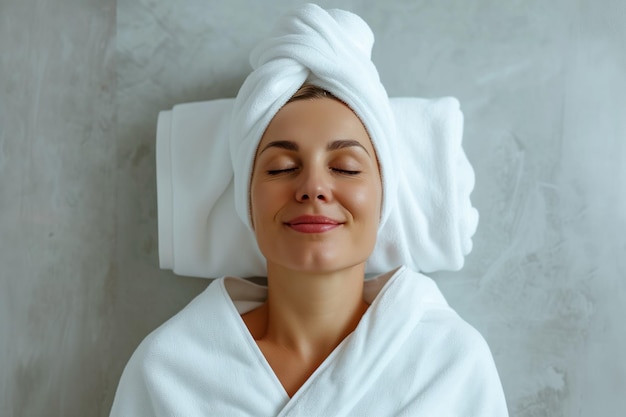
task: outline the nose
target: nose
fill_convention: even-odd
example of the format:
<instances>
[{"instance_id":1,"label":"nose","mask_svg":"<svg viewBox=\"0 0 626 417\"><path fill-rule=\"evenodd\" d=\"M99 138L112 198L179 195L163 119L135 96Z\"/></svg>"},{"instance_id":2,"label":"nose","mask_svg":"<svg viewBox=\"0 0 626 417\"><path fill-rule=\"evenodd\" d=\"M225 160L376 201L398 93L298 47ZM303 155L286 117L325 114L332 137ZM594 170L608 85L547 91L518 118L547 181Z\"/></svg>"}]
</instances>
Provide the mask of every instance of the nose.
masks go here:
<instances>
[{"instance_id":1,"label":"nose","mask_svg":"<svg viewBox=\"0 0 626 417\"><path fill-rule=\"evenodd\" d=\"M331 197L331 189L329 176L325 169L319 168L312 168L312 167L303 170L296 190L296 201L303 202L314 200L328 202Z\"/></svg>"}]
</instances>

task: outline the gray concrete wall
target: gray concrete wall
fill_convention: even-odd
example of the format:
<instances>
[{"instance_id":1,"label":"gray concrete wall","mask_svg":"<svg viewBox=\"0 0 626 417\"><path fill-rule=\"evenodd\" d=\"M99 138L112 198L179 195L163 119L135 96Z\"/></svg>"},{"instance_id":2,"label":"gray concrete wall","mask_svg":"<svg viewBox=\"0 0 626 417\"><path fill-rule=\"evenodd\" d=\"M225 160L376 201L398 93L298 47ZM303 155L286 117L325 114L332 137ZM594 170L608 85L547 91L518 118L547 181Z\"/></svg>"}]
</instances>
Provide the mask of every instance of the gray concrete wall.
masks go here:
<instances>
[{"instance_id":1,"label":"gray concrete wall","mask_svg":"<svg viewBox=\"0 0 626 417\"><path fill-rule=\"evenodd\" d=\"M253 42L291 1L232 0L227 2L138 0L0 0L0 416L107 416L122 367L140 340L206 286L205 280L177 277L158 268L154 139L157 112L177 103L234 96L249 69L246 56ZM512 416L622 416L626 407L626 102L626 8L621 0L489 1L355 0L320 4L348 8L365 17L377 36L374 57L390 96L458 96L466 116L465 147L478 175L473 199L482 214L474 250L462 272L434 274L451 304L483 333L492 348L499 369Z\"/></svg>"}]
</instances>

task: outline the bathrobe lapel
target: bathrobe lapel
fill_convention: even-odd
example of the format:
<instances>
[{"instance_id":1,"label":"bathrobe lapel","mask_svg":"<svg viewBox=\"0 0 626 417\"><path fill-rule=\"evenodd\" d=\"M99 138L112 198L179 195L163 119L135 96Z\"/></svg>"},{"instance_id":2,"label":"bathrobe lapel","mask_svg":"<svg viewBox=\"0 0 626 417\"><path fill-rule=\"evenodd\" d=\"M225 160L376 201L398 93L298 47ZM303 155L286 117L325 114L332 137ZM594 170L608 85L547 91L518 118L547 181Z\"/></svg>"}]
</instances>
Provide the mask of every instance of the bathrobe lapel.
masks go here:
<instances>
[{"instance_id":1,"label":"bathrobe lapel","mask_svg":"<svg viewBox=\"0 0 626 417\"><path fill-rule=\"evenodd\" d=\"M350 414L354 406L358 404L374 383L399 351L420 321L425 311L436 305L446 308L447 304L433 281L402 267L389 280L384 286L353 333L344 340L284 407L278 415L282 417L309 415L313 409L316 415L341 416ZM415 274L407 279L400 279L403 274Z\"/></svg>"}]
</instances>

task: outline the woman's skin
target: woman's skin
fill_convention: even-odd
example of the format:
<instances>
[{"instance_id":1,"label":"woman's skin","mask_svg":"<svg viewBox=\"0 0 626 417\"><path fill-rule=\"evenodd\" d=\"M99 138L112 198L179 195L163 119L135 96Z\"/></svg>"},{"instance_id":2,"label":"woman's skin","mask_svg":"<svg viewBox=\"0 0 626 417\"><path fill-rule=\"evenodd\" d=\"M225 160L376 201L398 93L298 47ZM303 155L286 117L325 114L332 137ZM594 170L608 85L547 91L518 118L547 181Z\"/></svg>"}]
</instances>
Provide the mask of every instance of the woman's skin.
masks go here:
<instances>
[{"instance_id":1,"label":"woman's skin","mask_svg":"<svg viewBox=\"0 0 626 417\"><path fill-rule=\"evenodd\" d=\"M357 116L344 104L332 98L318 98L290 102L277 113L264 134L257 150L251 185L251 218L260 249L267 261L268 281L268 298L262 306L241 316L272 369L290 397L294 394L344 338L355 329L368 306L362 298L365 263L374 248L380 215L382 188L376 156L367 132Z\"/></svg>"}]
</instances>

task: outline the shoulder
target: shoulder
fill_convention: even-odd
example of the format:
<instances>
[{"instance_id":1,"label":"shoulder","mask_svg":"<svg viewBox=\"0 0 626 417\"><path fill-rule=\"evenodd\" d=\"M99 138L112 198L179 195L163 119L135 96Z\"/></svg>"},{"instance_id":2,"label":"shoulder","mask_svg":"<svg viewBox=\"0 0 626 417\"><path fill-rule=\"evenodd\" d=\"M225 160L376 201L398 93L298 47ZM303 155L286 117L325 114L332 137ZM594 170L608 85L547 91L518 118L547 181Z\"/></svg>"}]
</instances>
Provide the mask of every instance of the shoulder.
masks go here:
<instances>
[{"instance_id":1,"label":"shoulder","mask_svg":"<svg viewBox=\"0 0 626 417\"><path fill-rule=\"evenodd\" d=\"M238 314L229 309L221 280L215 280L201 293L179 312L153 331L144 339L133 353L124 370L116 392L113 410L125 410L114 415L145 415L134 410L164 409L175 399L179 405L181 398L190 404L194 401L196 389L191 381L205 389L210 388L215 382L208 373L199 371L198 363L205 361L213 364L218 363L220 354L226 351L223 345L233 333L229 328L232 317Z\"/></svg>"},{"instance_id":2,"label":"shoulder","mask_svg":"<svg viewBox=\"0 0 626 417\"><path fill-rule=\"evenodd\" d=\"M407 365L429 390L445 392L448 398L456 398L458 410L464 410L460 415L505 416L507 412L500 381L490 348L482 334L475 328L461 317L446 303L432 302L425 307L421 319L413 331L407 348L416 353L411 359L407 359ZM428 277L415 273L414 278L433 282L426 285L432 289L437 285Z\"/></svg>"},{"instance_id":3,"label":"shoulder","mask_svg":"<svg viewBox=\"0 0 626 417\"><path fill-rule=\"evenodd\" d=\"M436 390L445 391L450 399L454 399L456 412L452 415L485 416L503 417L508 415L506 403L500 379L492 353L483 335L451 309L447 310L432 311L425 315L421 330L429 335L429 343L425 351L426 357L437 360L421 361L421 366L415 372L426 372L429 376L429 384Z\"/></svg>"},{"instance_id":4,"label":"shoulder","mask_svg":"<svg viewBox=\"0 0 626 417\"><path fill-rule=\"evenodd\" d=\"M489 362L493 361L490 350L483 336L471 325L457 314L455 310L450 306L434 281L430 277L403 267L394 276L387 284L380 304L391 305L391 313L382 313L387 321L398 320L410 321L414 324L407 340L410 349L419 350L418 358L427 358L427 364L419 364L422 373L425 369L429 369L435 374L444 369L472 367L476 364ZM437 357L437 361L430 361L432 357Z\"/></svg>"},{"instance_id":5,"label":"shoulder","mask_svg":"<svg viewBox=\"0 0 626 417\"><path fill-rule=\"evenodd\" d=\"M173 355L179 356L182 348L186 349L196 341L200 339L209 343L216 331L232 312L228 309L227 296L223 288L223 277L211 282L208 287L194 298L181 310L146 336L137 349L133 357L144 361L148 361Z\"/></svg>"},{"instance_id":6,"label":"shoulder","mask_svg":"<svg viewBox=\"0 0 626 417\"><path fill-rule=\"evenodd\" d=\"M427 276L406 268L401 285L405 286L404 291L411 287L409 291L413 293L414 301L406 301L411 304L411 308L418 308L422 310L421 318L414 331L418 334L427 335L430 345L432 349L447 353L452 357L460 356L465 357L469 355L487 355L491 357L488 345L482 335L470 324L461 317L448 303L433 279Z\"/></svg>"},{"instance_id":7,"label":"shoulder","mask_svg":"<svg viewBox=\"0 0 626 417\"><path fill-rule=\"evenodd\" d=\"M491 359L491 353L488 345L485 339L479 331L456 313L450 306L446 308L434 308L426 311L416 331L425 333L429 337L431 348L435 351L439 352L439 356L444 355L451 361L475 361L479 359Z\"/></svg>"},{"instance_id":8,"label":"shoulder","mask_svg":"<svg viewBox=\"0 0 626 417\"><path fill-rule=\"evenodd\" d=\"M134 352L125 368L123 377L129 375L136 379L149 380L152 376L160 374L164 368L171 368L175 364L176 368L191 366L184 359L189 355L181 355L181 352L190 353L190 349L200 344L210 348L212 343L216 343L219 330L223 326L229 311L226 307L226 296L223 291L222 279L212 281L207 288L193 299L181 310L145 337Z\"/></svg>"}]
</instances>

